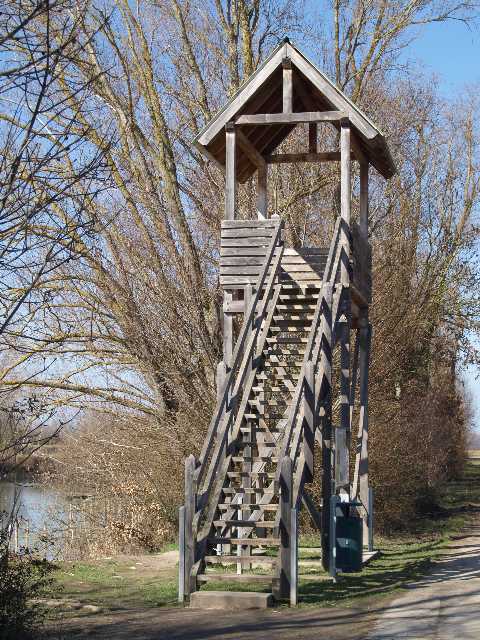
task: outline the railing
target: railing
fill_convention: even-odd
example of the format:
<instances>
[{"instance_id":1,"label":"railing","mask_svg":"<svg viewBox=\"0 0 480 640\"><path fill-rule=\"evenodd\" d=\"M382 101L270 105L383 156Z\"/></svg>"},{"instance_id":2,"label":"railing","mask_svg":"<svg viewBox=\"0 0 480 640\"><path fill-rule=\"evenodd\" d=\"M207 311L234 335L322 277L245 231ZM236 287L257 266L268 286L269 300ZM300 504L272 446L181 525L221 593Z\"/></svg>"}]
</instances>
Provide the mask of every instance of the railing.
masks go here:
<instances>
[{"instance_id":1,"label":"railing","mask_svg":"<svg viewBox=\"0 0 480 640\"><path fill-rule=\"evenodd\" d=\"M274 291L274 287L283 254L283 241L282 237L283 223L279 221L272 236L263 269L255 286L255 292L244 315L244 321L237 340L232 358L232 366L225 379L218 406L209 427L199 459L199 465L196 471L196 482L198 489L204 494L200 497L199 506L204 506L205 495L209 492L225 447L228 434L237 417L238 411L242 403L238 401L244 394L244 383L247 375L251 370L250 364L256 355L257 340L262 328L262 322L267 316L266 312Z\"/></svg>"},{"instance_id":2,"label":"railing","mask_svg":"<svg viewBox=\"0 0 480 640\"><path fill-rule=\"evenodd\" d=\"M196 588L195 580L201 565L206 547L206 540L212 525L215 511L230 458L228 447L238 436L255 376L281 287L276 284L283 254L283 224L279 219L267 251L265 262L248 305L232 357L232 366L225 378L216 410L209 427L198 463L191 455L186 461L185 486L185 504L180 511L180 600Z\"/></svg>"}]
</instances>

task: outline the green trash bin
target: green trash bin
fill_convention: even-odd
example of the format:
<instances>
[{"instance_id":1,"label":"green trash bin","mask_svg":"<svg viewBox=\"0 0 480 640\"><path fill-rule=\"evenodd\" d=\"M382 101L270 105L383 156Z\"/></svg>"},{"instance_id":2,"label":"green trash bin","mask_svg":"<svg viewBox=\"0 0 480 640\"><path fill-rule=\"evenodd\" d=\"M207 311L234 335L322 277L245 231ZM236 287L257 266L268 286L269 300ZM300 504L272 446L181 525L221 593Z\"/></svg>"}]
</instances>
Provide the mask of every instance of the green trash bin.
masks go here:
<instances>
[{"instance_id":1,"label":"green trash bin","mask_svg":"<svg viewBox=\"0 0 480 640\"><path fill-rule=\"evenodd\" d=\"M352 515L352 503L344 503L338 505L337 509L336 528L336 567L344 573L360 572L362 568L363 536L363 523L362 518L356 515Z\"/></svg>"}]
</instances>

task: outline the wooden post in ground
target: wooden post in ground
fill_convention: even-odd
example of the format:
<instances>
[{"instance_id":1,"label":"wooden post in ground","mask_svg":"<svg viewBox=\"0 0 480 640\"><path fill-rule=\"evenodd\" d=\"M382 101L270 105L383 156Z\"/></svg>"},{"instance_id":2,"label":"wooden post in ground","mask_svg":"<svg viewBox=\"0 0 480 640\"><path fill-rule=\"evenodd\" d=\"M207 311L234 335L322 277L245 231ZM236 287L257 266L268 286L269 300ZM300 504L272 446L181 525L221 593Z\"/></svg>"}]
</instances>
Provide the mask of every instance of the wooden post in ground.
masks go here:
<instances>
[{"instance_id":1,"label":"wooden post in ground","mask_svg":"<svg viewBox=\"0 0 480 640\"><path fill-rule=\"evenodd\" d=\"M298 511L296 507L293 507L291 511L291 572L290 595L290 606L297 606L298 596Z\"/></svg>"},{"instance_id":2,"label":"wooden post in ground","mask_svg":"<svg viewBox=\"0 0 480 640\"><path fill-rule=\"evenodd\" d=\"M185 506L181 506L179 509L179 538L178 542L179 546L179 563L178 586L178 603L184 603L185 599Z\"/></svg>"},{"instance_id":3,"label":"wooden post in ground","mask_svg":"<svg viewBox=\"0 0 480 640\"><path fill-rule=\"evenodd\" d=\"M291 585L291 533L292 491L293 486L292 469L292 462L289 456L285 456L281 462L280 485L280 581L279 590L281 598L289 598Z\"/></svg>"},{"instance_id":4,"label":"wooden post in ground","mask_svg":"<svg viewBox=\"0 0 480 640\"><path fill-rule=\"evenodd\" d=\"M330 535L330 503L332 492L332 391L331 387L332 381L331 377L332 363L332 319L331 315L332 305L332 285L323 285L321 295L323 296L326 307L324 314L325 320L325 331L321 354L321 359L324 371L322 385L321 430L322 452L322 536L321 540L322 550L322 565L325 571L329 569Z\"/></svg>"},{"instance_id":5,"label":"wooden post in ground","mask_svg":"<svg viewBox=\"0 0 480 640\"><path fill-rule=\"evenodd\" d=\"M184 521L185 555L185 572L184 591L185 595L189 596L191 592L196 591L196 580L191 578L191 571L195 561L195 544L193 526L193 522L196 509L196 498L195 475L196 460L194 456L190 455L185 461L185 512Z\"/></svg>"},{"instance_id":6,"label":"wooden post in ground","mask_svg":"<svg viewBox=\"0 0 480 640\"><path fill-rule=\"evenodd\" d=\"M359 399L360 405L356 449L354 479L353 483L354 495L359 498L365 508L364 523L364 541L370 538L369 524L370 520L368 462L368 381L371 341L371 326L368 322L368 317L366 311L360 321L362 324L359 337L360 341L359 360L359 376L360 388Z\"/></svg>"}]
</instances>

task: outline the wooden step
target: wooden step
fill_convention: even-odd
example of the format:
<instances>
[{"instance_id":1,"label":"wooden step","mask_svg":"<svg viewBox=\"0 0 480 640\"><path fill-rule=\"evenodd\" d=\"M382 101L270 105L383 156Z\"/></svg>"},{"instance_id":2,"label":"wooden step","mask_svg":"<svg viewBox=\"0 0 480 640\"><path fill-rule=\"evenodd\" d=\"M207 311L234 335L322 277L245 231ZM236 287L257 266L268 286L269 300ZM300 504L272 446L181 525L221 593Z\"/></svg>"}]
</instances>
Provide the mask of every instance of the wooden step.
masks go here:
<instances>
[{"instance_id":1,"label":"wooden step","mask_svg":"<svg viewBox=\"0 0 480 640\"><path fill-rule=\"evenodd\" d=\"M274 496L278 495L278 491L270 489L259 488L253 487L223 487L222 492L227 495L243 494L254 495L260 493L266 496Z\"/></svg>"},{"instance_id":2,"label":"wooden step","mask_svg":"<svg viewBox=\"0 0 480 640\"><path fill-rule=\"evenodd\" d=\"M227 564L232 563L247 564L256 563L270 565L276 565L278 561L277 557L258 555L241 556L235 555L210 555L205 557L205 562L213 564L220 564L224 563Z\"/></svg>"},{"instance_id":3,"label":"wooden step","mask_svg":"<svg viewBox=\"0 0 480 640\"><path fill-rule=\"evenodd\" d=\"M222 520L216 520L212 523L217 527L229 526L232 528L270 528L272 529L278 526L275 521L257 521L234 519L228 519Z\"/></svg>"},{"instance_id":4,"label":"wooden step","mask_svg":"<svg viewBox=\"0 0 480 640\"><path fill-rule=\"evenodd\" d=\"M278 458L274 457L262 456L236 456L232 457L232 461L238 463L254 463L256 462L265 463L269 462L276 463L278 462Z\"/></svg>"},{"instance_id":5,"label":"wooden step","mask_svg":"<svg viewBox=\"0 0 480 640\"><path fill-rule=\"evenodd\" d=\"M232 479L248 477L255 478L266 478L275 479L275 473L259 472L228 471L226 476Z\"/></svg>"},{"instance_id":6,"label":"wooden step","mask_svg":"<svg viewBox=\"0 0 480 640\"><path fill-rule=\"evenodd\" d=\"M293 362L274 360L269 360L264 363L264 367L268 369L278 369L282 368L283 369L295 367L296 368L301 368L303 364L303 360L297 360Z\"/></svg>"},{"instance_id":7,"label":"wooden step","mask_svg":"<svg viewBox=\"0 0 480 640\"><path fill-rule=\"evenodd\" d=\"M270 336L272 337L266 336L266 342L270 344L305 344L309 341L307 337L292 337Z\"/></svg>"},{"instance_id":8,"label":"wooden step","mask_svg":"<svg viewBox=\"0 0 480 640\"><path fill-rule=\"evenodd\" d=\"M277 442L273 442L261 441L263 442L249 440L251 441L246 441L238 440L236 444L237 447L244 446L255 446L270 447L275 448L277 447L279 443Z\"/></svg>"},{"instance_id":9,"label":"wooden step","mask_svg":"<svg viewBox=\"0 0 480 640\"><path fill-rule=\"evenodd\" d=\"M273 317L273 321L277 324L284 323L282 322L288 323L292 322L297 323L306 324L310 325L312 320L313 320L314 314L308 313L303 314L295 313L285 313L287 314L275 315Z\"/></svg>"},{"instance_id":10,"label":"wooden step","mask_svg":"<svg viewBox=\"0 0 480 640\"><path fill-rule=\"evenodd\" d=\"M219 503L218 508L223 511L224 510L243 510L241 511L260 509L268 511L276 511L280 506L276 504L266 504L264 505L256 503Z\"/></svg>"},{"instance_id":11,"label":"wooden step","mask_svg":"<svg viewBox=\"0 0 480 640\"><path fill-rule=\"evenodd\" d=\"M259 546L280 546L280 538L248 538L226 537L217 536L207 538L208 543L216 545L224 545L226 544L256 547Z\"/></svg>"},{"instance_id":12,"label":"wooden step","mask_svg":"<svg viewBox=\"0 0 480 640\"><path fill-rule=\"evenodd\" d=\"M265 584L271 584L276 578L276 576L270 575L264 575L245 573L241 574L223 573L209 573L205 574L200 574L197 576L197 580L202 583L213 582L238 582L249 583L249 582Z\"/></svg>"},{"instance_id":13,"label":"wooden step","mask_svg":"<svg viewBox=\"0 0 480 640\"><path fill-rule=\"evenodd\" d=\"M277 304L276 309L277 311L313 312L316 307L316 303L312 301L313 302L304 302L293 299L289 301L287 300L281 304Z\"/></svg>"}]
</instances>

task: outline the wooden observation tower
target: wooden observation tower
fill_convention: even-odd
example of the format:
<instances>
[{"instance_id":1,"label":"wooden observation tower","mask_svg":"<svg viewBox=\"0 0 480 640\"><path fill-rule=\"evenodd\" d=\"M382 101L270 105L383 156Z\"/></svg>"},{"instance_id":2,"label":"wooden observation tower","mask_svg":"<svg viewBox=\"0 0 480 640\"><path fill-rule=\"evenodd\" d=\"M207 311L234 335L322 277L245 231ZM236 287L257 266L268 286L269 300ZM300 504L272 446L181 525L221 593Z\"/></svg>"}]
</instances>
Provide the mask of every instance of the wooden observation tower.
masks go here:
<instances>
[{"instance_id":1,"label":"wooden observation tower","mask_svg":"<svg viewBox=\"0 0 480 640\"><path fill-rule=\"evenodd\" d=\"M368 375L371 332L368 315L371 298L371 253L368 238L368 188L370 164L388 180L396 171L384 137L374 124L292 44L285 38L194 141L201 152L225 170L225 215L221 231L220 278L224 291L224 357L217 370L218 401L199 459L190 456L185 463L185 504L180 510L180 600L189 599L201 607L204 583L248 582L270 587L274 596L296 603L298 555L298 512L304 507L320 532L323 568L328 569L331 555L330 516L331 496L358 501L368 540L371 535L371 503L368 479ZM340 162L340 211L331 237L321 246L296 249L285 246L282 220L268 212L268 165L275 163L301 163L306 162ZM257 206L250 219L237 219L236 185L257 174ZM296 126L307 123L309 131L309 148L303 153L275 154L275 150ZM317 124L329 123L339 132L340 150L318 150ZM358 224L351 219L351 161L359 162L360 186ZM321 504L308 492L312 482L321 487ZM355 457L354 472L350 472L350 445L352 428ZM229 591L224 596L239 601L251 597ZM237 314L244 320L235 336L233 317ZM352 416L359 416L358 425L352 425Z\"/></svg>"}]
</instances>

